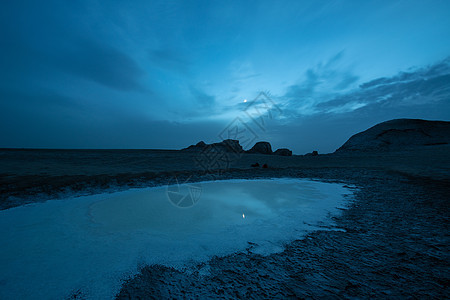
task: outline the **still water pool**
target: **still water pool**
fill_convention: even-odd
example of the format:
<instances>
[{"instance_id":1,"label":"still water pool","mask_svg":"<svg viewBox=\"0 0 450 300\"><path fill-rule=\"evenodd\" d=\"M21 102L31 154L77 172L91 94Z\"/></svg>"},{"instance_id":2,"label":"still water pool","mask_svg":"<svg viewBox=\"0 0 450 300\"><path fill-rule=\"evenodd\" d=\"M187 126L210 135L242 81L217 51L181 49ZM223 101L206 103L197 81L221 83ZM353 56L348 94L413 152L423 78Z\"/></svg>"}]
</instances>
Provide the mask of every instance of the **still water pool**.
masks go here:
<instances>
[{"instance_id":1,"label":"still water pool","mask_svg":"<svg viewBox=\"0 0 450 300\"><path fill-rule=\"evenodd\" d=\"M322 228L334 228L330 216L338 213L338 207L345 206L344 196L351 192L340 184L295 179L267 179L263 180L235 180L177 184L153 188L135 189L119 192L49 201L0 211L0 299L59 299L67 297L74 293L80 293L89 298L112 298L118 291L123 280L137 273L139 266L147 264L161 264L177 267L185 267L208 259L215 255L225 255L241 251L247 251L264 255L282 251L285 244L305 236L308 232Z\"/></svg>"}]
</instances>

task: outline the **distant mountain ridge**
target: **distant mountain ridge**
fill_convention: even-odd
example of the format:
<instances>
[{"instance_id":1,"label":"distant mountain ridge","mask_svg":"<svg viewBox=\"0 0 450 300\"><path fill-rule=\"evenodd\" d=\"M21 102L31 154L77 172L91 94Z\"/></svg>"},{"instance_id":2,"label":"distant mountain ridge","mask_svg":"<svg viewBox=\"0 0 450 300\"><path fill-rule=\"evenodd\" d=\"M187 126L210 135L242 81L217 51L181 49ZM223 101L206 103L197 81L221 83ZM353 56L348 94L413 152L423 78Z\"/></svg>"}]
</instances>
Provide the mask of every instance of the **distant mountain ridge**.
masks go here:
<instances>
[{"instance_id":1,"label":"distant mountain ridge","mask_svg":"<svg viewBox=\"0 0 450 300\"><path fill-rule=\"evenodd\" d=\"M444 121L431 121L419 119L395 119L380 123L362 132L355 134L335 152L364 151L386 151L407 149L417 147L424 146L443 145L450 144L450 122Z\"/></svg>"}]
</instances>

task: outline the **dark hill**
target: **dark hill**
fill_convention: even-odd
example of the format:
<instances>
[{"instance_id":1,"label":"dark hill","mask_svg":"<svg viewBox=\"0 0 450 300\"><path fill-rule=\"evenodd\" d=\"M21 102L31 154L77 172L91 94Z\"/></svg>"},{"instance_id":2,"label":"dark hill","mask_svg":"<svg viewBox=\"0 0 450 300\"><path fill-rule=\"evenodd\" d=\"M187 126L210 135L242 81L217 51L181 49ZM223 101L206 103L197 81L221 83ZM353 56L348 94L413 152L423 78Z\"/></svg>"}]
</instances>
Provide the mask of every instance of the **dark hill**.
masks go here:
<instances>
[{"instance_id":1,"label":"dark hill","mask_svg":"<svg viewBox=\"0 0 450 300\"><path fill-rule=\"evenodd\" d=\"M380 151L403 150L415 147L441 145L450 144L450 122L442 121L430 121L418 119L394 119L376 125L364 131L354 135L335 152L356 151Z\"/></svg>"}]
</instances>

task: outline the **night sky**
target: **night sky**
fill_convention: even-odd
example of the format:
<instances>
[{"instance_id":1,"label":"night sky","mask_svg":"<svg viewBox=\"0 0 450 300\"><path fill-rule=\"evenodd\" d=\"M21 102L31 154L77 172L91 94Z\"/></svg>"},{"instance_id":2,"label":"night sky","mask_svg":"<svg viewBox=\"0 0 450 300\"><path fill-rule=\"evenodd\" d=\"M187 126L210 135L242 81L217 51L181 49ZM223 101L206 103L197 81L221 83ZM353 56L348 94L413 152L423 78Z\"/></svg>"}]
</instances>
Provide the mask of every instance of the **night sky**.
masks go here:
<instances>
[{"instance_id":1,"label":"night sky","mask_svg":"<svg viewBox=\"0 0 450 300\"><path fill-rule=\"evenodd\" d=\"M0 147L61 148L143 148L178 149L200 141L215 142L231 135L229 129L238 123L252 133L253 139L270 141L274 148L287 147L299 155L316 150L322 153L334 151L352 135L377 123L395 118L418 118L450 121L450 1L124 1L91 1L2 1L0 12ZM265 121L259 124L249 112L249 108Z\"/></svg>"}]
</instances>

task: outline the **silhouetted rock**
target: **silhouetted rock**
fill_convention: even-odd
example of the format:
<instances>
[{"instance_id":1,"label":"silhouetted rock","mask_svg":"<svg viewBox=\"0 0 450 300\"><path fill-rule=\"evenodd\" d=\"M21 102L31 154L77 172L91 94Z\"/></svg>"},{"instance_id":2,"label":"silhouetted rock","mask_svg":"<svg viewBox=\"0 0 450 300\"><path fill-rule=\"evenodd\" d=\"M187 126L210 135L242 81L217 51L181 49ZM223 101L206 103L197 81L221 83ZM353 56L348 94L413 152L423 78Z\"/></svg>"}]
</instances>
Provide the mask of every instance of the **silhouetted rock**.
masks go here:
<instances>
[{"instance_id":1,"label":"silhouetted rock","mask_svg":"<svg viewBox=\"0 0 450 300\"><path fill-rule=\"evenodd\" d=\"M287 156L292 156L292 151L286 148L282 148L278 149L273 153L274 155Z\"/></svg>"},{"instance_id":2,"label":"silhouetted rock","mask_svg":"<svg viewBox=\"0 0 450 300\"><path fill-rule=\"evenodd\" d=\"M376 125L364 131L354 135L335 152L356 151L380 151L399 150L421 146L428 146L450 144L450 122L440 121L431 121L416 119L394 119Z\"/></svg>"},{"instance_id":3,"label":"silhouetted rock","mask_svg":"<svg viewBox=\"0 0 450 300\"><path fill-rule=\"evenodd\" d=\"M240 153L244 151L238 140L227 139L223 141L218 143L208 144L202 141L198 142L196 145L192 145L186 148L182 149L184 151L201 151L209 147L208 151L227 152L233 152Z\"/></svg>"},{"instance_id":4,"label":"silhouetted rock","mask_svg":"<svg viewBox=\"0 0 450 300\"><path fill-rule=\"evenodd\" d=\"M203 147L201 148L206 147L206 143L203 141L198 142L195 146L196 147Z\"/></svg>"},{"instance_id":5,"label":"silhouetted rock","mask_svg":"<svg viewBox=\"0 0 450 300\"><path fill-rule=\"evenodd\" d=\"M318 154L319 156L318 151L315 150L310 153L305 154L305 156L318 156Z\"/></svg>"},{"instance_id":6,"label":"silhouetted rock","mask_svg":"<svg viewBox=\"0 0 450 300\"><path fill-rule=\"evenodd\" d=\"M252 167L259 167L260 166L259 163L255 163L250 166Z\"/></svg>"},{"instance_id":7,"label":"silhouetted rock","mask_svg":"<svg viewBox=\"0 0 450 300\"><path fill-rule=\"evenodd\" d=\"M207 144L203 141L198 142L196 145L191 145L188 147L181 150L187 150L196 151L203 150L206 146L207 148Z\"/></svg>"},{"instance_id":8,"label":"silhouetted rock","mask_svg":"<svg viewBox=\"0 0 450 300\"><path fill-rule=\"evenodd\" d=\"M249 153L266 154L272 154L272 150L271 146L269 142L258 142L249 150L245 152Z\"/></svg>"},{"instance_id":9,"label":"silhouetted rock","mask_svg":"<svg viewBox=\"0 0 450 300\"><path fill-rule=\"evenodd\" d=\"M262 168L268 168L268 165L266 164L264 164L263 163Z\"/></svg>"},{"instance_id":10,"label":"silhouetted rock","mask_svg":"<svg viewBox=\"0 0 450 300\"><path fill-rule=\"evenodd\" d=\"M244 151L238 140L226 139L221 142L209 144L204 143L206 142L201 141L196 144L183 149L183 151L201 151L205 150L213 152L214 151L232 152L239 153L267 154L271 154L283 156L292 156L292 151L286 148L281 148L272 153L272 148L270 142L257 142L249 151Z\"/></svg>"},{"instance_id":11,"label":"silhouetted rock","mask_svg":"<svg viewBox=\"0 0 450 300\"><path fill-rule=\"evenodd\" d=\"M219 143L216 143L212 144L213 146L220 147L224 147L225 151L228 152L234 152L239 153L244 152L244 151L238 140L228 139L225 140Z\"/></svg>"}]
</instances>

